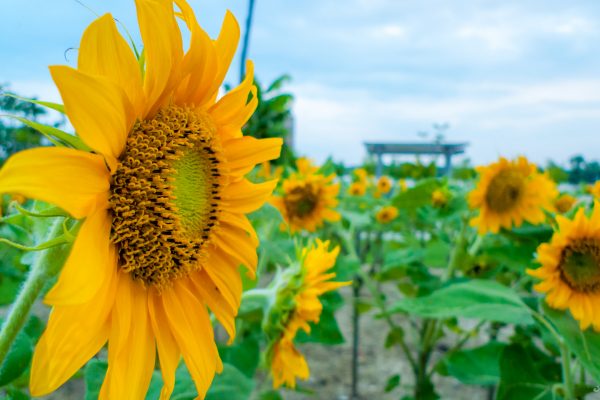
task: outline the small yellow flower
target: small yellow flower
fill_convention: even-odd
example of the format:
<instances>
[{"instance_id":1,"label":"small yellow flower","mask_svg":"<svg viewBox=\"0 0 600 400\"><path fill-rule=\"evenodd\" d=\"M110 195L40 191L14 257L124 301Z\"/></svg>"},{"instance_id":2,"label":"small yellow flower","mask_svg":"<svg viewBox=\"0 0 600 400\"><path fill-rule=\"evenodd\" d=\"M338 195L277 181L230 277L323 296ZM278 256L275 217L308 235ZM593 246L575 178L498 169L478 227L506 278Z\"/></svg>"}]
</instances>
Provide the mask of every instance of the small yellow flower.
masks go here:
<instances>
[{"instance_id":1,"label":"small yellow flower","mask_svg":"<svg viewBox=\"0 0 600 400\"><path fill-rule=\"evenodd\" d=\"M596 200L591 218L586 217L583 209L579 209L572 221L560 215L556 217L558 227L549 243L544 243L539 246L537 252L537 261L542 265L538 269L527 270L527 274L543 280L533 288L541 293L547 293L546 301L551 307L562 310L569 308L574 318L579 321L581 330L586 330L591 324L596 331L600 332L600 314L597 310L600 306L600 203Z\"/></svg>"},{"instance_id":2,"label":"small yellow flower","mask_svg":"<svg viewBox=\"0 0 600 400\"><path fill-rule=\"evenodd\" d=\"M588 191L594 198L599 199L600 199L600 180L598 181L597 181L592 185L588 185Z\"/></svg>"},{"instance_id":3,"label":"small yellow flower","mask_svg":"<svg viewBox=\"0 0 600 400\"><path fill-rule=\"evenodd\" d=\"M477 186L468 196L469 205L473 209L479 209L479 215L471 220L471 225L477 226L480 234L488 232L497 233L501 227L509 229L513 226L519 227L525 220L535 225L541 223L545 220L544 210L553 210L553 202L558 194L555 183L546 175L539 173L537 167L524 157L519 157L518 159L511 161L501 157L498 162L482 167L477 168L480 178Z\"/></svg>"},{"instance_id":4,"label":"small yellow flower","mask_svg":"<svg viewBox=\"0 0 600 400\"><path fill-rule=\"evenodd\" d=\"M444 190L440 189L437 189L432 192L431 198L432 206L438 208L442 208L446 206L448 202L448 195Z\"/></svg>"},{"instance_id":5,"label":"small yellow flower","mask_svg":"<svg viewBox=\"0 0 600 400\"><path fill-rule=\"evenodd\" d=\"M392 188L392 182L390 178L386 176L383 176L378 179L376 187L377 187L377 191L382 194L386 194L390 192Z\"/></svg>"},{"instance_id":6,"label":"small yellow flower","mask_svg":"<svg viewBox=\"0 0 600 400\"><path fill-rule=\"evenodd\" d=\"M219 35L214 41L203 30L186 0L135 0L144 49L140 60L122 37L110 13L97 18L85 31L79 45L77 68L51 65L50 72L63 100L66 113L79 138L93 151L62 147L45 147L22 151L8 159L0 171L0 193L14 193L55 204L75 218L84 220L56 284L46 295L45 302L53 307L45 331L37 344L31 366L30 391L33 396L43 396L63 384L108 343L108 369L98 398L103 399L144 399L158 359L164 383L160 397L168 400L173 390L177 365L182 357L196 386L199 398L204 398L215 374L224 368L213 337L213 328L208 308L234 339L236 314L240 305L242 288L239 266L245 265L252 275L256 269L258 238L246 215L260 207L270 196L277 182L253 184L244 177L256 164L279 157L282 139L258 139L243 136L241 129L258 105L251 62L243 82L219 99L219 90L234 55L241 31L233 15L227 12ZM189 28L189 43L184 46L180 26Z\"/></svg>"},{"instance_id":7,"label":"small yellow flower","mask_svg":"<svg viewBox=\"0 0 600 400\"><path fill-rule=\"evenodd\" d=\"M306 159L297 159L297 172L293 174L287 179L283 181L283 195L279 196L274 195L271 199L271 204L278 208L292 232L303 230L313 232L327 221L334 222L339 220L342 216L334 209L338 203L339 183L332 183L335 178L334 174L327 176L318 173L318 168L314 166Z\"/></svg>"},{"instance_id":8,"label":"small yellow flower","mask_svg":"<svg viewBox=\"0 0 600 400\"><path fill-rule=\"evenodd\" d=\"M318 297L325 293L350 284L350 282L332 282L331 279L335 278L335 273L328 272L335 264L339 251L339 247L329 250L329 241L323 242L317 239L317 245L303 250L303 258L298 275L288 281L293 282L299 279L301 283L296 287L292 288L294 301L293 309L283 315L289 315L287 321L282 321L283 331L279 333L270 351L271 369L274 389L284 385L295 388L297 378L304 380L308 379L310 374L307 362L304 357L297 349L294 344L294 339L300 328L309 334L311 329L309 323L318 323L323 307ZM291 290L286 286L285 291Z\"/></svg>"},{"instance_id":9,"label":"small yellow flower","mask_svg":"<svg viewBox=\"0 0 600 400\"><path fill-rule=\"evenodd\" d=\"M359 182L362 182L366 184L368 181L368 172L363 168L358 168L353 171L353 172Z\"/></svg>"},{"instance_id":10,"label":"small yellow flower","mask_svg":"<svg viewBox=\"0 0 600 400\"><path fill-rule=\"evenodd\" d=\"M361 182L352 182L348 190L348 194L352 195L353 196L364 196L366 193L367 188L365 183Z\"/></svg>"},{"instance_id":11,"label":"small yellow flower","mask_svg":"<svg viewBox=\"0 0 600 400\"><path fill-rule=\"evenodd\" d=\"M398 210L396 207L392 206L387 206L383 207L378 211L376 215L376 219L379 223L386 224L394 220L398 215Z\"/></svg>"},{"instance_id":12,"label":"small yellow flower","mask_svg":"<svg viewBox=\"0 0 600 400\"><path fill-rule=\"evenodd\" d=\"M406 191L408 187L405 179L401 179L399 180L398 181L398 185L400 189L401 193L402 192Z\"/></svg>"},{"instance_id":13,"label":"small yellow flower","mask_svg":"<svg viewBox=\"0 0 600 400\"><path fill-rule=\"evenodd\" d=\"M562 194L554 201L554 205L558 213L563 213L563 214L569 211L574 206L577 201L577 199L569 194Z\"/></svg>"}]
</instances>

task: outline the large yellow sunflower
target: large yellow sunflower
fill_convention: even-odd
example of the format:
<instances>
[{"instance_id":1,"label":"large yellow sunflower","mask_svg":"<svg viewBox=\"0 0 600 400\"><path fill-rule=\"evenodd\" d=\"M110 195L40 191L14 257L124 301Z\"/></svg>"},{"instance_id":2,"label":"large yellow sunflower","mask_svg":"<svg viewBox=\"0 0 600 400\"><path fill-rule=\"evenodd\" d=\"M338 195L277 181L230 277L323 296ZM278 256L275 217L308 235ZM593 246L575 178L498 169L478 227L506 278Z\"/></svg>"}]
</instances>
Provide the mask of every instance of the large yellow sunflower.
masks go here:
<instances>
[{"instance_id":1,"label":"large yellow sunflower","mask_svg":"<svg viewBox=\"0 0 600 400\"><path fill-rule=\"evenodd\" d=\"M482 167L477 168L480 178L478 185L469 195L468 199L470 207L479 210L479 215L471 220L471 224L478 227L479 232L483 234L487 232L497 233L501 227L509 229L513 226L520 226L524 220L537 225L545 220L544 210L553 210L553 201L558 194L555 183L546 175L539 173L536 166L523 157L511 161L501 157L498 162Z\"/></svg>"},{"instance_id":2,"label":"large yellow sunflower","mask_svg":"<svg viewBox=\"0 0 600 400\"><path fill-rule=\"evenodd\" d=\"M311 164L309 160L301 158L297 162L297 172L292 174L288 179L284 180L282 187L284 193L280 196L273 196L271 202L281 213L292 232L303 230L313 232L323 224L325 220L332 222L338 221L341 217L339 213L334 210L338 203L339 183L332 183L335 178L334 174L326 176L318 173L318 168Z\"/></svg>"},{"instance_id":3,"label":"large yellow sunflower","mask_svg":"<svg viewBox=\"0 0 600 400\"><path fill-rule=\"evenodd\" d=\"M182 356L203 399L215 374L222 369L207 310L208 306L233 338L235 331L234 318L239 308L242 286L237 266L244 264L252 274L256 265L258 239L245 214L259 208L269 197L276 183L254 184L243 178L256 164L279 156L281 139L258 140L242 136L241 128L258 105L251 62L243 82L216 102L218 91L237 47L240 31L234 16L227 12L218 39L211 40L198 24L190 6L183 0L175 0L176 12L172 0L136 0L137 14L144 47L143 58L139 61L118 31L110 13L98 18L86 29L80 44L77 70L66 66L50 66L51 74L60 92L71 124L92 152L66 148L39 148L20 152L9 159L0 172L0 193L16 193L58 205L76 218L86 218L59 278L44 300L53 307L46 329L39 342L32 360L30 390L35 397L57 389L108 342L108 369L99 397L103 399L144 399L154 368L157 351L164 383L160 398L168 398L172 392L177 364ZM191 33L190 47L184 52L177 17L183 21Z\"/></svg>"},{"instance_id":4,"label":"large yellow sunflower","mask_svg":"<svg viewBox=\"0 0 600 400\"><path fill-rule=\"evenodd\" d=\"M570 220L560 215L556 217L558 227L549 243L543 243L538 248L537 260L542 266L534 270L526 270L529 274L543 281L533 287L540 292L547 292L546 301L551 307L563 310L569 308L574 318L579 321L582 331L592 325L595 330L600 332L600 314L597 310L600 306L600 203L596 201L591 218L586 217L583 209L579 209L574 218Z\"/></svg>"},{"instance_id":5,"label":"large yellow sunflower","mask_svg":"<svg viewBox=\"0 0 600 400\"><path fill-rule=\"evenodd\" d=\"M275 341L270 351L271 369L273 377L273 385L276 389L284 384L289 387L294 388L296 383L296 377L305 380L309 377L308 364L303 356L296 348L293 342L297 332L301 329L310 334L310 323L318 323L322 310L322 305L318 297L327 292L349 284L351 282L334 282L330 281L336 274L328 271L334 266L339 252L339 246L329 251L329 241L324 242L317 240L317 245L304 249L302 255L303 259L298 274L288 282L301 281L297 288L292 288L293 293L293 309L285 313L287 320L281 322L283 330ZM285 287L286 292L291 288Z\"/></svg>"}]
</instances>

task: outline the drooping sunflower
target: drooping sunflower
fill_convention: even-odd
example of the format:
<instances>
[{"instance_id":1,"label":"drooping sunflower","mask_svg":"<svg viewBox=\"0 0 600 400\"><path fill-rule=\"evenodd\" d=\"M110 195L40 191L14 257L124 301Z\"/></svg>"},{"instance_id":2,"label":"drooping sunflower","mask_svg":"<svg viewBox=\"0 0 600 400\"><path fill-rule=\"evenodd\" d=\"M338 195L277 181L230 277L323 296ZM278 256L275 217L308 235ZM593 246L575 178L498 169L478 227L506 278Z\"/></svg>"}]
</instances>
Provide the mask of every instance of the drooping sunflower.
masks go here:
<instances>
[{"instance_id":1,"label":"drooping sunflower","mask_svg":"<svg viewBox=\"0 0 600 400\"><path fill-rule=\"evenodd\" d=\"M300 268L288 282L296 286L291 288L286 286L282 291L287 297L291 291L293 298L291 310L277 310L278 313L288 317L283 321L279 321L284 330L279 332L268 353L271 364L271 369L274 389L284 385L294 389L297 378L305 380L309 378L309 368L304 356L298 351L294 344L294 339L300 328L309 334L311 329L309 323L318 323L323 307L319 297L327 292L349 284L351 282L332 282L331 279L335 278L336 274L329 271L335 264L339 250L339 246L329 251L329 241L324 242L317 240L316 246L303 249ZM287 300L284 304L290 304Z\"/></svg>"},{"instance_id":2,"label":"drooping sunflower","mask_svg":"<svg viewBox=\"0 0 600 400\"><path fill-rule=\"evenodd\" d=\"M569 194L565 193L556 198L554 202L554 206L557 212L562 213L562 214L566 213L573 208L573 206L577 203L577 199Z\"/></svg>"},{"instance_id":3,"label":"drooping sunflower","mask_svg":"<svg viewBox=\"0 0 600 400\"><path fill-rule=\"evenodd\" d=\"M497 233L501 227L509 229L513 226L520 226L525 220L535 225L543 222L545 218L544 210L553 210L553 201L558 194L555 183L546 175L539 172L536 166L523 157L511 161L501 157L498 162L485 166L476 168L480 176L477 187L468 195L469 206L474 209L479 209L479 215L471 220L471 224L478 227L480 234L488 232Z\"/></svg>"},{"instance_id":4,"label":"drooping sunflower","mask_svg":"<svg viewBox=\"0 0 600 400\"><path fill-rule=\"evenodd\" d=\"M540 292L547 293L546 301L551 307L562 310L569 308L574 318L579 321L581 329L585 331L591 324L596 331L600 332L600 314L597 310L600 306L600 203L596 200L593 212L590 218L586 216L583 209L579 209L574 218L571 220L559 215L556 219L558 227L549 243L544 243L539 246L537 252L537 260L542 266L533 270L527 270L528 274L542 280L533 288Z\"/></svg>"},{"instance_id":5,"label":"drooping sunflower","mask_svg":"<svg viewBox=\"0 0 600 400\"><path fill-rule=\"evenodd\" d=\"M283 193L279 196L274 195L270 201L281 213L291 232L303 230L313 232L326 221L335 222L341 218L340 214L334 210L338 203L339 183L333 183L335 174L324 176L318 172L318 168L306 159L302 158L297 160L297 171L284 180L282 186Z\"/></svg>"},{"instance_id":6,"label":"drooping sunflower","mask_svg":"<svg viewBox=\"0 0 600 400\"><path fill-rule=\"evenodd\" d=\"M176 12L172 0L136 0L137 14L144 46L143 57L139 60L117 29L110 13L98 18L85 30L80 44L77 70L66 66L53 66L49 69L64 102L65 112L80 138L93 152L63 147L29 149L11 157L0 171L0 193L16 193L58 205L77 219L85 218L60 277L44 300L53 307L47 326L36 348L31 367L30 392L35 396L45 395L63 384L108 342L108 369L100 394L101 399L143 399L153 373L157 351L164 383L160 398L169 398L174 386L175 370L182 356L203 399L216 372L222 370L207 306L233 338L235 331L234 318L239 308L242 288L238 267L244 264L252 274L256 265L258 239L245 214L259 208L270 196L276 182L253 184L244 177L256 164L279 156L281 139L259 140L242 135L241 128L258 105L251 62L243 82L217 101L218 92L237 47L240 31L234 16L227 12L218 38L212 41L199 25L192 10L185 0L175 0ZM183 21L192 34L188 50L184 53L177 17Z\"/></svg>"},{"instance_id":7,"label":"drooping sunflower","mask_svg":"<svg viewBox=\"0 0 600 400\"><path fill-rule=\"evenodd\" d=\"M431 198L431 202L434 208L441 208L445 207L448 203L449 199L449 195L448 194L445 190L441 189L435 189L432 193Z\"/></svg>"},{"instance_id":8,"label":"drooping sunflower","mask_svg":"<svg viewBox=\"0 0 600 400\"><path fill-rule=\"evenodd\" d=\"M381 176L378 180L377 182L376 189L380 194L386 194L390 192L392 188L392 182L390 178L386 176Z\"/></svg>"},{"instance_id":9,"label":"drooping sunflower","mask_svg":"<svg viewBox=\"0 0 600 400\"><path fill-rule=\"evenodd\" d=\"M376 214L376 219L379 223L386 224L394 220L398 215L398 210L396 207L392 206L383 206Z\"/></svg>"},{"instance_id":10,"label":"drooping sunflower","mask_svg":"<svg viewBox=\"0 0 600 400\"><path fill-rule=\"evenodd\" d=\"M355 182L351 183L348 189L348 194L352 195L353 196L364 196L366 193L367 188L366 183L358 181L360 182Z\"/></svg>"}]
</instances>

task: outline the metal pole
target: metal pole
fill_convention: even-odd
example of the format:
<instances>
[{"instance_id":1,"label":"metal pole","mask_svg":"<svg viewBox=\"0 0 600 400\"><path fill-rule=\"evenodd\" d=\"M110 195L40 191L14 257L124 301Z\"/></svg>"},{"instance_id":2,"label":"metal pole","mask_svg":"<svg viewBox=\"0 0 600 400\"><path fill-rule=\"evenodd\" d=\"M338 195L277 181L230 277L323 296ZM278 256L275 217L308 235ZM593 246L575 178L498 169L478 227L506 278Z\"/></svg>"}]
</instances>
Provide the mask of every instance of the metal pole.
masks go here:
<instances>
[{"instance_id":1,"label":"metal pole","mask_svg":"<svg viewBox=\"0 0 600 400\"><path fill-rule=\"evenodd\" d=\"M244 37L242 50L240 62L240 82L242 82L244 78L245 74L245 67L247 56L248 49L249 45L249 40L250 32L252 24L253 14L255 0L249 0L248 11L246 22Z\"/></svg>"}]
</instances>

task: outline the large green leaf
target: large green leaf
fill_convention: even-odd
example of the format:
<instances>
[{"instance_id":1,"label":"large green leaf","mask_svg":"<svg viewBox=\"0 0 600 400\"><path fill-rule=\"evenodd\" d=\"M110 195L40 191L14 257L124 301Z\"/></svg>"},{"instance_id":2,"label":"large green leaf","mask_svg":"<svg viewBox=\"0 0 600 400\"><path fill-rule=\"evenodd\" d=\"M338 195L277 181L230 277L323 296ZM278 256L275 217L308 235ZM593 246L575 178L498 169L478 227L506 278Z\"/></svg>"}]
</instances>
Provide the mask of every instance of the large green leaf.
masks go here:
<instances>
[{"instance_id":1,"label":"large green leaf","mask_svg":"<svg viewBox=\"0 0 600 400\"><path fill-rule=\"evenodd\" d=\"M503 349L506 345L498 342L492 341L480 347L466 350L457 351L449 355L444 361L447 373L457 379L462 383L474 385L493 385L498 383L500 379L500 357Z\"/></svg>"},{"instance_id":2,"label":"large green leaf","mask_svg":"<svg viewBox=\"0 0 600 400\"><path fill-rule=\"evenodd\" d=\"M539 371L538 367L527 350L523 347L519 345L511 345L504 348L500 357L500 367L501 379L496 398L498 400L551 400L553 397L551 392L553 383L546 380Z\"/></svg>"},{"instance_id":3,"label":"large green leaf","mask_svg":"<svg viewBox=\"0 0 600 400\"><path fill-rule=\"evenodd\" d=\"M519 324L532 324L533 322L529 309L514 291L496 282L480 280L473 280L465 282L455 283L437 290L426 296L414 298L406 298L397 302L391 307L390 312L402 312L432 318L443 318L460 317Z\"/></svg>"},{"instance_id":4,"label":"large green leaf","mask_svg":"<svg viewBox=\"0 0 600 400\"><path fill-rule=\"evenodd\" d=\"M254 381L247 377L237 369L229 364L225 363L223 371L220 375L216 376L214 381L206 396L206 400L245 400L249 399L254 388Z\"/></svg>"},{"instance_id":5,"label":"large green leaf","mask_svg":"<svg viewBox=\"0 0 600 400\"><path fill-rule=\"evenodd\" d=\"M87 363L84 371L85 383L85 400L93 400L98 399L99 394L101 386L105 376L108 365L106 361L94 359Z\"/></svg>"},{"instance_id":6,"label":"large green leaf","mask_svg":"<svg viewBox=\"0 0 600 400\"><path fill-rule=\"evenodd\" d=\"M330 345L334 345L344 343L344 338L336 321L333 310L327 307L324 307L318 324L311 324L311 330L310 334L307 334L303 331L299 331L295 339L300 343L308 343L306 342L320 343Z\"/></svg>"},{"instance_id":7,"label":"large green leaf","mask_svg":"<svg viewBox=\"0 0 600 400\"><path fill-rule=\"evenodd\" d=\"M593 378L595 382L600 382L600 334L590 329L583 331L580 328L578 322L573 319L569 313L552 309L544 302L542 307L545 314L551 321L561 335L572 352L576 355L579 362L584 366L586 370Z\"/></svg>"},{"instance_id":8,"label":"large green leaf","mask_svg":"<svg viewBox=\"0 0 600 400\"><path fill-rule=\"evenodd\" d=\"M431 204L431 196L434 190L440 186L440 182L435 179L428 179L419 183L414 187L400 193L392 200L393 205L400 209L405 209L411 211L413 211L420 207Z\"/></svg>"},{"instance_id":9,"label":"large green leaf","mask_svg":"<svg viewBox=\"0 0 600 400\"><path fill-rule=\"evenodd\" d=\"M19 377L28 368L33 352L33 345L31 340L25 332L20 332L17 336L0 368L0 386L3 386Z\"/></svg>"}]
</instances>

